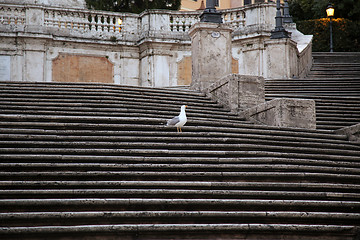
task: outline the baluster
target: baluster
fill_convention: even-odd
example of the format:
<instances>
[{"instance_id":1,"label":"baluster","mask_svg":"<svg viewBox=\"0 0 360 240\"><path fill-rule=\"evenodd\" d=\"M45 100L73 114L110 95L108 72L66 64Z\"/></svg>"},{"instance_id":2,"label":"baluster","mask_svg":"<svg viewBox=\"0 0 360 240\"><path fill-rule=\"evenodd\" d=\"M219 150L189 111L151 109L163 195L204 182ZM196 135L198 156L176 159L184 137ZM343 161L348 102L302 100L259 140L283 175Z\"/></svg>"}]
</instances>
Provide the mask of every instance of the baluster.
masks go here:
<instances>
[{"instance_id":1,"label":"baluster","mask_svg":"<svg viewBox=\"0 0 360 240\"><path fill-rule=\"evenodd\" d=\"M11 22L11 15L12 13L11 8L7 8L6 11L6 15L4 20L4 24L5 24L9 25Z\"/></svg>"},{"instance_id":2,"label":"baluster","mask_svg":"<svg viewBox=\"0 0 360 240\"><path fill-rule=\"evenodd\" d=\"M185 19L184 25L185 23L185 32L188 32L191 25L190 18L191 17L187 15L186 14L184 19Z\"/></svg>"},{"instance_id":3,"label":"baluster","mask_svg":"<svg viewBox=\"0 0 360 240\"><path fill-rule=\"evenodd\" d=\"M61 21L61 13L59 11L55 11L54 14L54 19L56 24L57 22L57 27L60 28L61 28L61 24L62 26Z\"/></svg>"},{"instance_id":4,"label":"baluster","mask_svg":"<svg viewBox=\"0 0 360 240\"><path fill-rule=\"evenodd\" d=\"M110 20L109 24L109 28L110 26L109 31L110 33L114 33L115 31L115 29L116 17L111 16L110 18L109 16L109 22Z\"/></svg>"},{"instance_id":5,"label":"baluster","mask_svg":"<svg viewBox=\"0 0 360 240\"><path fill-rule=\"evenodd\" d=\"M86 31L89 30L90 30L89 19L89 14L87 13L85 13L81 15L81 26L82 30Z\"/></svg>"},{"instance_id":6,"label":"baluster","mask_svg":"<svg viewBox=\"0 0 360 240\"><path fill-rule=\"evenodd\" d=\"M230 22L229 21L229 14L228 13L224 13L223 15L223 19L224 23Z\"/></svg>"},{"instance_id":7,"label":"baluster","mask_svg":"<svg viewBox=\"0 0 360 240\"><path fill-rule=\"evenodd\" d=\"M110 27L111 29L110 24L110 16L106 16L104 20L104 24L106 25L106 32L110 32Z\"/></svg>"},{"instance_id":8,"label":"baluster","mask_svg":"<svg viewBox=\"0 0 360 240\"><path fill-rule=\"evenodd\" d=\"M82 29L82 15L79 11L76 15L76 18L74 23L74 27L77 31L78 30Z\"/></svg>"},{"instance_id":9,"label":"baluster","mask_svg":"<svg viewBox=\"0 0 360 240\"><path fill-rule=\"evenodd\" d=\"M180 27L180 31L185 31L186 27L185 23L186 25L186 19L185 15L183 15L181 16Z\"/></svg>"},{"instance_id":10,"label":"baluster","mask_svg":"<svg viewBox=\"0 0 360 240\"><path fill-rule=\"evenodd\" d=\"M180 31L180 19L178 15L177 14L175 22L176 24L176 31Z\"/></svg>"},{"instance_id":11,"label":"baluster","mask_svg":"<svg viewBox=\"0 0 360 240\"><path fill-rule=\"evenodd\" d=\"M25 25L25 9L24 7L21 11L21 25Z\"/></svg>"},{"instance_id":12,"label":"baluster","mask_svg":"<svg viewBox=\"0 0 360 240\"><path fill-rule=\"evenodd\" d=\"M105 19L104 15L100 15L98 18L98 25L99 23L98 27L98 31L103 32L104 32L105 28L104 19Z\"/></svg>"},{"instance_id":13,"label":"baluster","mask_svg":"<svg viewBox=\"0 0 360 240\"><path fill-rule=\"evenodd\" d=\"M15 13L16 15L15 10L17 9L11 9L11 12L9 21L10 25L15 25L16 23L16 17Z\"/></svg>"},{"instance_id":14,"label":"baluster","mask_svg":"<svg viewBox=\"0 0 360 240\"><path fill-rule=\"evenodd\" d=\"M170 30L173 31L174 29L174 17L172 16L170 16L169 20L170 18Z\"/></svg>"},{"instance_id":15,"label":"baluster","mask_svg":"<svg viewBox=\"0 0 360 240\"><path fill-rule=\"evenodd\" d=\"M88 16L90 17L90 24L91 32L96 32L96 15L92 15Z\"/></svg>"}]
</instances>

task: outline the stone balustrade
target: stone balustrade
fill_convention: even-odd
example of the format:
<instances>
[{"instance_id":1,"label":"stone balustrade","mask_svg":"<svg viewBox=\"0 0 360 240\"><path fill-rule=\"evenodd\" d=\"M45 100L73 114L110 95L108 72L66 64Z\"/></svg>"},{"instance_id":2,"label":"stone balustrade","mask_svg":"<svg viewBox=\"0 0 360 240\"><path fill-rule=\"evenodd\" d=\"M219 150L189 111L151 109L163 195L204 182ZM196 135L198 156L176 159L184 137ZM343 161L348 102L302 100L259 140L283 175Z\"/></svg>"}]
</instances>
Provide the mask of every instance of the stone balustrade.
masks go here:
<instances>
[{"instance_id":1,"label":"stone balustrade","mask_svg":"<svg viewBox=\"0 0 360 240\"><path fill-rule=\"evenodd\" d=\"M25 25L26 17L25 10L25 6L16 6L0 5L0 21L1 25L5 25L20 26Z\"/></svg>"},{"instance_id":2,"label":"stone balustrade","mask_svg":"<svg viewBox=\"0 0 360 240\"><path fill-rule=\"evenodd\" d=\"M86 34L81 37L92 37L96 36L106 40L113 38L120 39L127 33L137 34L141 35L143 32L144 17L148 15L161 15L161 21L151 23L147 30L160 29L168 34L177 33L173 35L178 37L180 32L186 34L192 25L200 21L199 16L202 11L185 12L177 11L155 10L147 11L141 14L121 13L91 10L74 8L74 9L54 7L48 7L33 5L18 5L0 4L0 24L6 26L10 29L14 29L14 27L25 27L30 25L34 25L53 30L69 29L70 33L78 37L78 33ZM250 9L248 6L243 8L231 9L222 11L223 22L227 24L234 30L246 24L246 9ZM35 22L32 16L36 17Z\"/></svg>"}]
</instances>

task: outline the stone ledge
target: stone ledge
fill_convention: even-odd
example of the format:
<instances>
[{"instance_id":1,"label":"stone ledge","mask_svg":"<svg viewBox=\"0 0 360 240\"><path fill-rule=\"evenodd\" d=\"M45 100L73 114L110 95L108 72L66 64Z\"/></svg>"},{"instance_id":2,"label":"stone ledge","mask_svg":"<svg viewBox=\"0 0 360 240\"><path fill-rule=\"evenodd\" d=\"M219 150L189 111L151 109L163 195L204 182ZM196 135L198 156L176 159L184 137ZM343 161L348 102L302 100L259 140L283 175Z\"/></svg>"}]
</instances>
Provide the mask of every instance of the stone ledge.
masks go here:
<instances>
[{"instance_id":1,"label":"stone ledge","mask_svg":"<svg viewBox=\"0 0 360 240\"><path fill-rule=\"evenodd\" d=\"M246 119L258 123L272 126L285 127L289 127L311 129L316 129L316 122L315 101L308 99L299 99L281 98L277 98L272 100L248 109L244 110L242 113Z\"/></svg>"},{"instance_id":2,"label":"stone ledge","mask_svg":"<svg viewBox=\"0 0 360 240\"><path fill-rule=\"evenodd\" d=\"M358 124L347 127L342 128L336 131L337 134L344 134L348 137L349 141L359 142L360 144L360 123Z\"/></svg>"},{"instance_id":3,"label":"stone ledge","mask_svg":"<svg viewBox=\"0 0 360 240\"><path fill-rule=\"evenodd\" d=\"M216 100L226 108L233 112L237 113L244 109L252 107L262 103L265 101L265 89L264 78L259 76L251 76L235 74L230 74L217 81L209 82L204 82L198 83L198 88L209 96L213 99Z\"/></svg>"}]
</instances>

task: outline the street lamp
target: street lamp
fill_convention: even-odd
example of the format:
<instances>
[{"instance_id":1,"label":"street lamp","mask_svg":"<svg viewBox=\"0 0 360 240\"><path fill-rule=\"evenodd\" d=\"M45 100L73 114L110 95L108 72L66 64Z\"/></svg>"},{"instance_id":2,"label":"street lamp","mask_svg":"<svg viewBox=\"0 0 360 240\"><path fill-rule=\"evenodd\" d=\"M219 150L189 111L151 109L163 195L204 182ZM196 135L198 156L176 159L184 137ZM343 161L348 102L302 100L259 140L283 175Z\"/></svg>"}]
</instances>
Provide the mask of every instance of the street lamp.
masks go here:
<instances>
[{"instance_id":1,"label":"street lamp","mask_svg":"<svg viewBox=\"0 0 360 240\"><path fill-rule=\"evenodd\" d=\"M215 0L207 0L206 3L206 8L202 14L200 16L200 21L203 22L222 23L222 20L221 13L217 11L215 7L216 3Z\"/></svg>"},{"instance_id":2,"label":"street lamp","mask_svg":"<svg viewBox=\"0 0 360 240\"><path fill-rule=\"evenodd\" d=\"M333 44L332 29L332 19L334 15L334 7L330 3L327 7L326 11L327 15L330 19L330 52L333 52Z\"/></svg>"},{"instance_id":3,"label":"street lamp","mask_svg":"<svg viewBox=\"0 0 360 240\"><path fill-rule=\"evenodd\" d=\"M289 38L290 37L289 34L282 25L283 19L282 15L281 14L281 9L280 0L277 0L276 3L276 8L277 8L275 20L275 29L271 31L271 34L270 38L273 39Z\"/></svg>"}]
</instances>

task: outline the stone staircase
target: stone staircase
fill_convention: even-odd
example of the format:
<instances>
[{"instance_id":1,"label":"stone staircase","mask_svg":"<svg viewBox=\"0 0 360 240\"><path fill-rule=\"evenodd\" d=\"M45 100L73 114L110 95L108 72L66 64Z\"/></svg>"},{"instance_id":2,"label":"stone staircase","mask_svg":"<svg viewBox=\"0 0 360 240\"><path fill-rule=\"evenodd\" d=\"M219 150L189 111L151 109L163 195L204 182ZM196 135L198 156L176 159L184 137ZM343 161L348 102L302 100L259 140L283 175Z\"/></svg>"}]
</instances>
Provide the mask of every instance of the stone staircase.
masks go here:
<instances>
[{"instance_id":1,"label":"stone staircase","mask_svg":"<svg viewBox=\"0 0 360 240\"><path fill-rule=\"evenodd\" d=\"M278 97L289 97L310 99L314 99L316 103L317 129L321 129L334 130L360 123L360 53L313 53L314 63L309 76L305 79L288 79L266 80L266 95L268 100Z\"/></svg>"},{"instance_id":2,"label":"stone staircase","mask_svg":"<svg viewBox=\"0 0 360 240\"><path fill-rule=\"evenodd\" d=\"M181 89L160 89L91 84L30 83L2 82L0 88L0 239L243 239L352 239L359 237L360 217L360 144L347 141L346 136L337 134L323 127L318 130L272 127L255 125L229 112L212 100L200 93ZM188 122L180 134L173 128L163 127L166 120L178 114L182 104L187 104ZM334 102L334 110L340 106ZM351 108L358 108L355 102Z\"/></svg>"}]
</instances>

